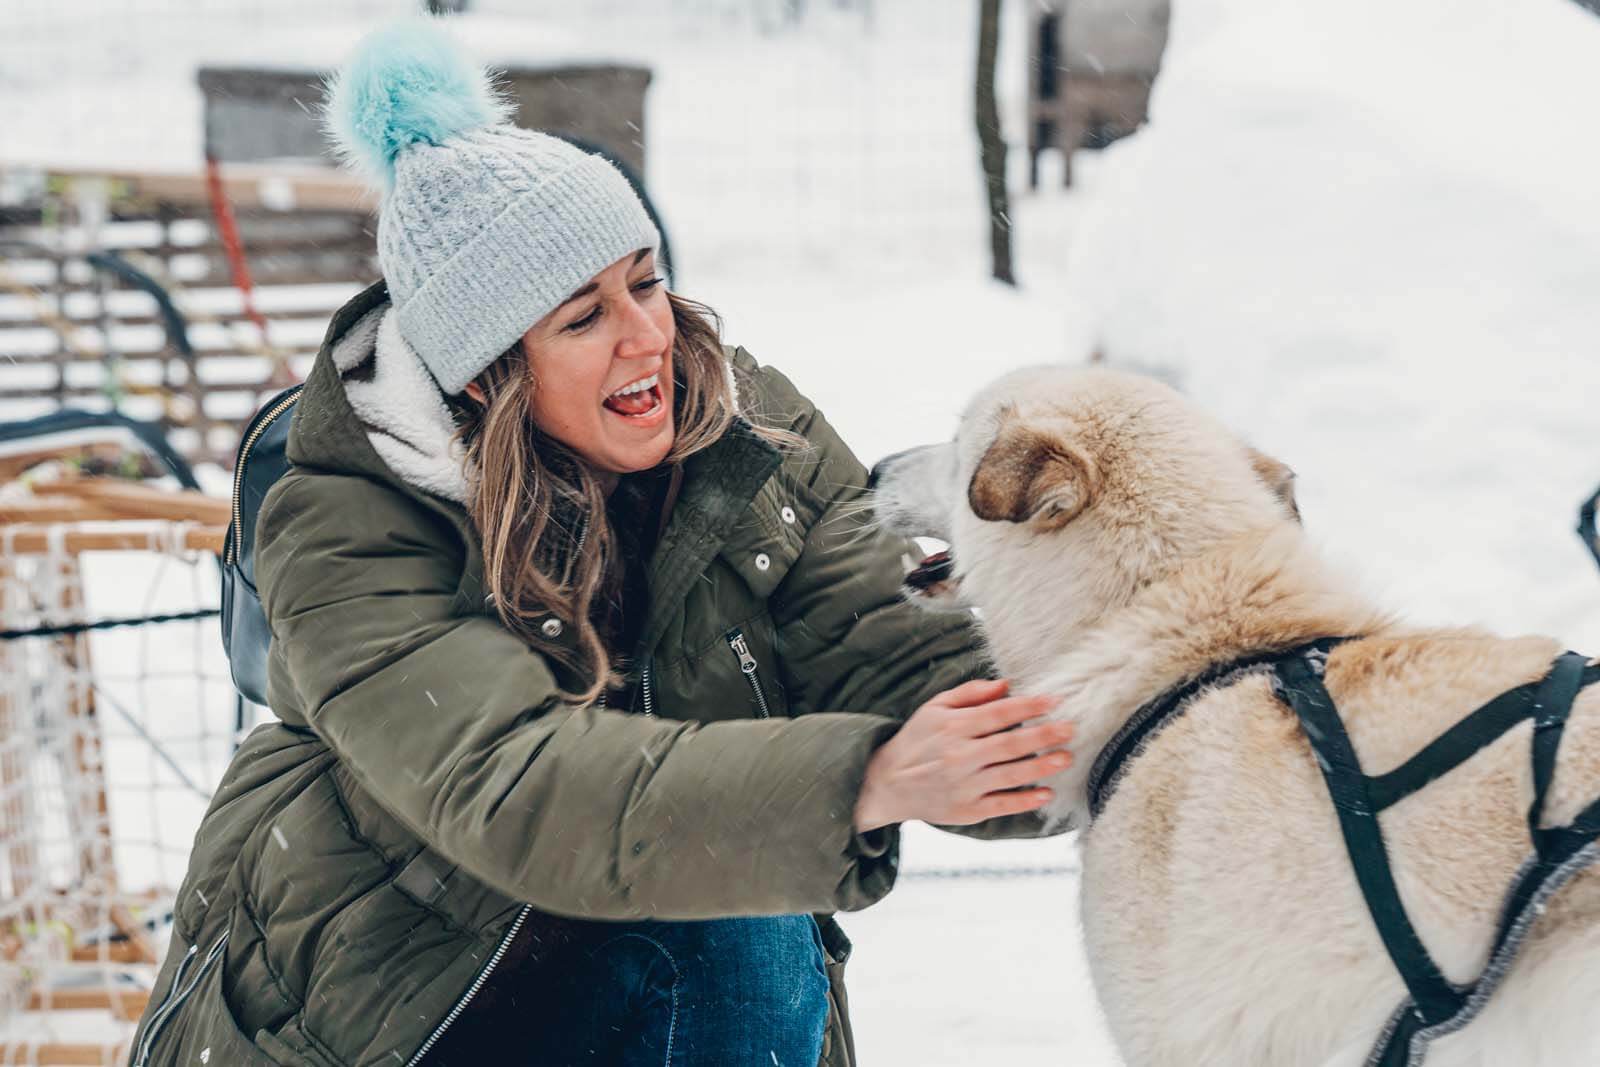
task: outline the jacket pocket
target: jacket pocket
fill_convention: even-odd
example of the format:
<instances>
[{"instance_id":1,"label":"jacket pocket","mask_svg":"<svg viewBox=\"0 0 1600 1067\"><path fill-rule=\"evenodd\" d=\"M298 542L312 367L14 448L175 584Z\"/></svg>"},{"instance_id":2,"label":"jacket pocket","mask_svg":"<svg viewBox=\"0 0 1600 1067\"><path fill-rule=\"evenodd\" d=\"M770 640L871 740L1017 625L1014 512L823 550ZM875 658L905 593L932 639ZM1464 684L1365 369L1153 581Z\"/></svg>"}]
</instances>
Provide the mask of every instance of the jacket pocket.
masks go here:
<instances>
[{"instance_id":1,"label":"jacket pocket","mask_svg":"<svg viewBox=\"0 0 1600 1067\"><path fill-rule=\"evenodd\" d=\"M274 1061L268 1058L239 1030L223 993L223 970L221 963L228 938L224 933L203 952L193 951L181 962L171 989L158 1010L152 1013L134 1048L131 1067L157 1067L161 1065L202 1065L206 1067L275 1067Z\"/></svg>"},{"instance_id":2,"label":"jacket pocket","mask_svg":"<svg viewBox=\"0 0 1600 1067\"><path fill-rule=\"evenodd\" d=\"M757 600L764 601L772 596L797 561L804 543L799 531L790 536L772 532L769 523L753 513L729 535L717 554L738 576ZM760 508L759 503L752 506L752 513Z\"/></svg>"}]
</instances>

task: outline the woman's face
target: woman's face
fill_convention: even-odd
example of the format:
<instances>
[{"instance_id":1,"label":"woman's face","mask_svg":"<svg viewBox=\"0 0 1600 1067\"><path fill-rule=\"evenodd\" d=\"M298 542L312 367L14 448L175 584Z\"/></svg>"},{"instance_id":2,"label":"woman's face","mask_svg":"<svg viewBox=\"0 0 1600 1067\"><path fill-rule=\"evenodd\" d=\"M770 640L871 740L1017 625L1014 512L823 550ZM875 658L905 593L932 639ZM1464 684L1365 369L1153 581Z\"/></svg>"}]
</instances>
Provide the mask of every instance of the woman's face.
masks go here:
<instances>
[{"instance_id":1,"label":"woman's face","mask_svg":"<svg viewBox=\"0 0 1600 1067\"><path fill-rule=\"evenodd\" d=\"M598 471L620 474L653 468L664 460L674 440L672 358L675 324L663 281L656 274L653 251L644 250L615 262L526 332L522 341L535 379L530 415L539 428L572 449Z\"/></svg>"}]
</instances>

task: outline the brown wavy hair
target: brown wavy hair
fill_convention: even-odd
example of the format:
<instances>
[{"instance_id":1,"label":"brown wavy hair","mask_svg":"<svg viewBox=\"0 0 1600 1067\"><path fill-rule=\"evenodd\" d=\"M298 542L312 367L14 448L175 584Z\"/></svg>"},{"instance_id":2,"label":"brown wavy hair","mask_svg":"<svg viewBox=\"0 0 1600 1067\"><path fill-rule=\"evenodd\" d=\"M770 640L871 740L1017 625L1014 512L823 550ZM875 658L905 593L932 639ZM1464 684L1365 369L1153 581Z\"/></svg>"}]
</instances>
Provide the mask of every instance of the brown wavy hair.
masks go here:
<instances>
[{"instance_id":1,"label":"brown wavy hair","mask_svg":"<svg viewBox=\"0 0 1600 1067\"><path fill-rule=\"evenodd\" d=\"M594 604L614 577L618 546L606 516L606 493L599 476L572 450L538 428L530 416L530 401L538 386L520 339L476 379L485 394L481 405L463 393L449 399L470 464L478 475L469 513L481 538L488 593L502 623L532 644L536 622L552 613L576 633L576 648L542 648L587 683L582 689L561 690L562 699L575 704L590 704L617 680L611 657L592 617ZM712 444L726 432L737 415L735 393L720 338L720 319L706 306L668 292L673 319L674 441L664 463L675 464ZM788 432L758 428L757 432L782 447L800 440Z\"/></svg>"}]
</instances>

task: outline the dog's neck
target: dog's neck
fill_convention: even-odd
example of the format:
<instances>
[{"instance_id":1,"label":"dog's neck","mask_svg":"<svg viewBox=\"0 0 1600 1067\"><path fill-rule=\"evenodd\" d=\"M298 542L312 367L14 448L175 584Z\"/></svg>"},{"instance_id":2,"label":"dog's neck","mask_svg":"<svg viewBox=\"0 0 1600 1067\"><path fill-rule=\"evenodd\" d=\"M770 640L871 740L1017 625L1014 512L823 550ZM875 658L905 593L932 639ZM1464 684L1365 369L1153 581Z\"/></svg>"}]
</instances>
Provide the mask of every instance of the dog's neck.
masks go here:
<instances>
[{"instance_id":1,"label":"dog's neck","mask_svg":"<svg viewBox=\"0 0 1600 1067\"><path fill-rule=\"evenodd\" d=\"M1080 826L1086 814L1085 781L1098 752L1142 705L1209 668L1264 649L1287 647L1320 637L1372 633L1392 627L1392 621L1333 574L1315 556L1299 527L1287 523L1234 538L1190 559L1138 592L1125 606L1103 614L1075 633L1049 635L1049 647L1064 651L1015 678L1021 691L1059 694L1065 699L1056 716L1077 722L1073 768L1053 783L1058 796L1047 813L1056 821L1069 817Z\"/></svg>"}]
</instances>

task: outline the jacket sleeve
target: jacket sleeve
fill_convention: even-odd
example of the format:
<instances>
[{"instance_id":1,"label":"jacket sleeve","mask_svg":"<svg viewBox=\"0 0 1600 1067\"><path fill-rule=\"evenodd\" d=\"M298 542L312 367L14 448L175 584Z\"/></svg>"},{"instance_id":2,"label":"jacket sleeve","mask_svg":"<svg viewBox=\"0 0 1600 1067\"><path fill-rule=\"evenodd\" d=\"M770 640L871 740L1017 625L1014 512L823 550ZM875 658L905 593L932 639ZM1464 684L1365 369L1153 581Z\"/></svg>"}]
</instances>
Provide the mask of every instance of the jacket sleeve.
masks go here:
<instances>
[{"instance_id":1,"label":"jacket sleeve","mask_svg":"<svg viewBox=\"0 0 1600 1067\"><path fill-rule=\"evenodd\" d=\"M545 659L495 619L457 601L465 549L453 525L414 500L364 478L296 470L273 486L258 524L257 572L268 619L296 701L309 724L372 795L428 845L490 886L551 913L603 919L688 918L859 909L881 897L893 883L893 856L853 833L852 811L870 753L896 729L887 717L853 715L696 724L565 705Z\"/></svg>"},{"instance_id":2,"label":"jacket sleeve","mask_svg":"<svg viewBox=\"0 0 1600 1067\"><path fill-rule=\"evenodd\" d=\"M782 415L786 427L805 437L809 447L798 459L814 513L802 552L776 592L773 605L786 687L795 715L853 709L903 720L930 698L970 679L992 677L973 618L965 613L934 613L917 607L902 596L903 554L922 555L915 542L890 536L873 527L864 508L868 472L819 411L780 373L767 366L759 371L765 405ZM940 827L967 836L982 838L1035 837L1046 833L1043 819L1031 812L961 827ZM742 349L736 358L754 366Z\"/></svg>"}]
</instances>

